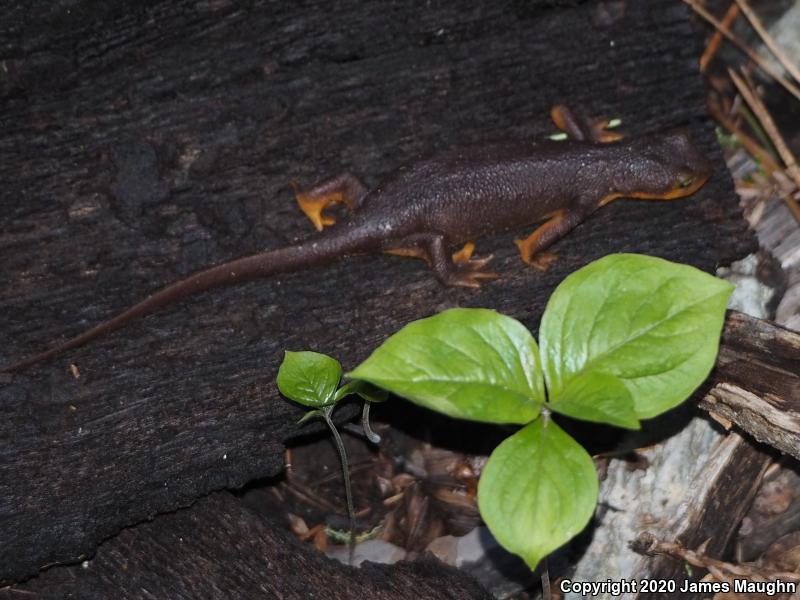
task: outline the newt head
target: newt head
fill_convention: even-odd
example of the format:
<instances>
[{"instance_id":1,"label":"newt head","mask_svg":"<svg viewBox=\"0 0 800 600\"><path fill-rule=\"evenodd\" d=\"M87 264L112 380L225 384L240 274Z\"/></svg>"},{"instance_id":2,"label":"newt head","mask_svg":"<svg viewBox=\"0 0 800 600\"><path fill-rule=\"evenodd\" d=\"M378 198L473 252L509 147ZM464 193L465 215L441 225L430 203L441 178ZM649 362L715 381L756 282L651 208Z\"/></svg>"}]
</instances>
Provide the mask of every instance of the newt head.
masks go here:
<instances>
[{"instance_id":1,"label":"newt head","mask_svg":"<svg viewBox=\"0 0 800 600\"><path fill-rule=\"evenodd\" d=\"M643 199L669 200L685 197L694 193L707 181L713 171L709 162L699 151L691 141L686 131L680 129L630 140L626 143L628 155L621 170L614 177L614 197L621 197Z\"/></svg>"}]
</instances>

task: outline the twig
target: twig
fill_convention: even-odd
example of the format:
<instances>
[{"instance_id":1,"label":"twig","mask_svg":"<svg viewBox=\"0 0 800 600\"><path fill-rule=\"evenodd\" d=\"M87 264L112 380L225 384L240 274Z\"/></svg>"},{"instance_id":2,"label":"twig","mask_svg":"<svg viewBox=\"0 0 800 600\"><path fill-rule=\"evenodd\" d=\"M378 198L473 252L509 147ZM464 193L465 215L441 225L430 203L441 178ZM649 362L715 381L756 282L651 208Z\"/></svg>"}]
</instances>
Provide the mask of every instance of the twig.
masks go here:
<instances>
[{"instance_id":1,"label":"twig","mask_svg":"<svg viewBox=\"0 0 800 600\"><path fill-rule=\"evenodd\" d=\"M373 458L368 458L349 466L349 471L351 478L355 474L366 470L374 466L375 462ZM315 481L317 485L324 485L339 478L340 474L334 472Z\"/></svg>"},{"instance_id":2,"label":"twig","mask_svg":"<svg viewBox=\"0 0 800 600\"><path fill-rule=\"evenodd\" d=\"M752 157L758 162L768 175L775 177L775 173L784 173L784 169L773 159L772 155L747 134L740 129L715 103L709 102L709 111L714 119L732 134L734 134L739 142ZM781 199L792 214L795 220L800 224L800 206L793 198L791 192L781 192Z\"/></svg>"},{"instance_id":3,"label":"twig","mask_svg":"<svg viewBox=\"0 0 800 600\"><path fill-rule=\"evenodd\" d=\"M285 485L287 491L292 495L302 501L326 511L333 513L337 512L339 510L334 505L318 495L317 495L305 486L296 482L286 482Z\"/></svg>"},{"instance_id":4,"label":"twig","mask_svg":"<svg viewBox=\"0 0 800 600\"><path fill-rule=\"evenodd\" d=\"M777 171L783 170L768 151L740 128L714 103L709 103L709 111L713 118L732 134L736 136L737 139L745 149L764 169L767 173L771 175Z\"/></svg>"},{"instance_id":5,"label":"twig","mask_svg":"<svg viewBox=\"0 0 800 600\"><path fill-rule=\"evenodd\" d=\"M720 31L716 30L710 40L700 60L700 71L704 72L718 49L722 39L722 35ZM721 22L725 28L729 28L740 12L737 4L731 4Z\"/></svg>"},{"instance_id":6,"label":"twig","mask_svg":"<svg viewBox=\"0 0 800 600\"><path fill-rule=\"evenodd\" d=\"M645 532L630 544L633 550L642 554L653 555L658 554L670 556L707 570L719 580L728 581L734 577L744 577L756 581L771 581L780 580L785 581L800 582L800 575L794 572L776 571L760 568L752 563L731 563L708 557L704 552L705 543L696 551L690 550L676 542L664 542L659 540L651 533Z\"/></svg>"},{"instance_id":7,"label":"twig","mask_svg":"<svg viewBox=\"0 0 800 600\"><path fill-rule=\"evenodd\" d=\"M760 36L764 43L778 60L784 68L796 81L800 82L800 71L783 52L777 44L774 39L764 28L760 20L750 7L746 0L735 0L736 4L746 16L752 26Z\"/></svg>"},{"instance_id":8,"label":"twig","mask_svg":"<svg viewBox=\"0 0 800 600\"><path fill-rule=\"evenodd\" d=\"M764 60L700 5L698 4L697 0L682 0L687 4L699 15L714 26L720 33L733 43L761 68L765 72L773 78L796 98L800 101L800 89L778 73Z\"/></svg>"},{"instance_id":9,"label":"twig","mask_svg":"<svg viewBox=\"0 0 800 600\"><path fill-rule=\"evenodd\" d=\"M3 587L0 587L0 592L16 593L24 595L36 596L36 592L20 589L15 588L12 586L7 586Z\"/></svg>"},{"instance_id":10,"label":"twig","mask_svg":"<svg viewBox=\"0 0 800 600\"><path fill-rule=\"evenodd\" d=\"M770 140L758 118L742 99L741 95L736 95L736 99L740 101L734 103L736 106L735 111L731 110L731 114L739 114L751 129L757 140L765 149L774 147ZM778 158L774 153L770 153L777 159Z\"/></svg>"},{"instance_id":11,"label":"twig","mask_svg":"<svg viewBox=\"0 0 800 600\"><path fill-rule=\"evenodd\" d=\"M785 172L792 180L797 188L800 189L800 169L793 154L786 144L765 106L761 100L745 81L729 68L728 73L740 94L753 111L773 144L785 165ZM782 200L798 223L800 223L800 207L790 194L783 194ZM773 165L762 162L765 167L773 167ZM782 170L775 167L771 174Z\"/></svg>"},{"instance_id":12,"label":"twig","mask_svg":"<svg viewBox=\"0 0 800 600\"><path fill-rule=\"evenodd\" d=\"M800 169L794 156L782 137L764 104L754 91L747 85L745 81L729 68L728 72L739 92L753 111L763 127L779 154L786 168L786 172L793 180L800 189Z\"/></svg>"}]
</instances>

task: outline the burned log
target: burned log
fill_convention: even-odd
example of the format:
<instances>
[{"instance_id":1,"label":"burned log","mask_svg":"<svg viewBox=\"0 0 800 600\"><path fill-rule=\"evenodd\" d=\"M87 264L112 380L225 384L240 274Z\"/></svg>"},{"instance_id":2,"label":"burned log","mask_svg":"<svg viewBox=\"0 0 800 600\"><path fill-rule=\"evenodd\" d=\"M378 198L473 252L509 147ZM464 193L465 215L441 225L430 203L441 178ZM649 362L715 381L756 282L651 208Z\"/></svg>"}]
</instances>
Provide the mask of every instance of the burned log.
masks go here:
<instances>
[{"instance_id":1,"label":"burned log","mask_svg":"<svg viewBox=\"0 0 800 600\"><path fill-rule=\"evenodd\" d=\"M714 385L699 403L702 408L735 424L759 441L800 460L800 334L769 322L734 313L728 317L713 379Z\"/></svg>"},{"instance_id":2,"label":"burned log","mask_svg":"<svg viewBox=\"0 0 800 600\"><path fill-rule=\"evenodd\" d=\"M349 168L373 184L411 158L451 145L505 137L532 138L553 132L546 113L555 102L569 103L589 113L623 117L626 130L638 134L683 124L716 167L713 179L691 200L671 203L620 201L603 209L554 248L561 259L544 275L522 266L508 234L480 242L479 253L493 253L502 279L477 292L442 288L419 263L387 257L352 258L332 267L208 293L131 324L120 332L25 372L0 376L0 580L27 578L49 563L78 560L119 529L186 505L213 490L236 487L280 471L282 442L294 434L299 411L279 399L273 380L284 349L330 352L351 368L384 338L411 320L454 305L493 307L535 327L550 292L567 274L607 252L641 251L711 270L754 249L705 113L704 91L696 69L697 44L684 7L670 0L627 2L498 2L467 10L416 2L248 3L149 0L132 9L128 3L84 1L31 9L19 1L5 11L0 38L0 336L0 363L8 363L99 322L165 284L209 264L292 242L310 232L285 183L293 176L305 182Z\"/></svg>"},{"instance_id":3,"label":"burned log","mask_svg":"<svg viewBox=\"0 0 800 600\"><path fill-rule=\"evenodd\" d=\"M415 599L490 600L491 596L477 583L455 569L432 559L401 563L394 566L368 564L359 569L344 566L294 539L282 523L258 516L227 492L219 492L199 501L192 508L159 517L156 521L125 530L101 546L94 558L81 565L54 568L25 584L0 590L0 597L25 597L31 595L44 600L69 598L94 599L114 598L136 600L144 597L194 600L198 598L280 598L286 600L303 600L321 595L332 600L359 598L380 600Z\"/></svg>"}]
</instances>

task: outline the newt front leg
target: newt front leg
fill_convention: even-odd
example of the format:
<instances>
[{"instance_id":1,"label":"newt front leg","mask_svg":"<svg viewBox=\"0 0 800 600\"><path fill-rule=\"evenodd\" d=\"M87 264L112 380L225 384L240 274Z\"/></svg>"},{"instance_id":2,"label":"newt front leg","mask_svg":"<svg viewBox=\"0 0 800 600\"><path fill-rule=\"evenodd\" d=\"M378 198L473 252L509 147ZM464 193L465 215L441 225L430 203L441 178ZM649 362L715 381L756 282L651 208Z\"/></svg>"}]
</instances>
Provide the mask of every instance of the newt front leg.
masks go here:
<instances>
[{"instance_id":1,"label":"newt front leg","mask_svg":"<svg viewBox=\"0 0 800 600\"><path fill-rule=\"evenodd\" d=\"M292 180L288 183L294 190L297 203L301 209L318 231L335 223L335 218L323 214L324 210L330 205L339 203L344 204L351 213L358 208L368 192L366 186L356 177L347 171L337 176L318 183L306 190L301 190L297 180Z\"/></svg>"},{"instance_id":2,"label":"newt front leg","mask_svg":"<svg viewBox=\"0 0 800 600\"><path fill-rule=\"evenodd\" d=\"M557 211L543 224L524 240L514 240L519 250L521 259L527 264L541 271L545 271L556 258L554 254L544 253L543 251L568 233L576 226L588 217L592 211L584 208L571 208Z\"/></svg>"}]
</instances>

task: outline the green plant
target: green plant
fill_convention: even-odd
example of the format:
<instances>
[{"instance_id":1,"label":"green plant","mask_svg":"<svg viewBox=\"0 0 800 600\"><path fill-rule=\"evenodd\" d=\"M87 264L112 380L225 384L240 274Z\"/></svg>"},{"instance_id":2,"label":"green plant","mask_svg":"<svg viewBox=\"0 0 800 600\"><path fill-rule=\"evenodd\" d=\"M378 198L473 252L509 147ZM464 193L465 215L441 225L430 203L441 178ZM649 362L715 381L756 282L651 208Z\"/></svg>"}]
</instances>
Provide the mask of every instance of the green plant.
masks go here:
<instances>
[{"instance_id":1,"label":"green plant","mask_svg":"<svg viewBox=\"0 0 800 600\"><path fill-rule=\"evenodd\" d=\"M300 419L300 423L315 418L323 419L331 431L340 460L343 475L350 528L348 544L351 549L351 563L352 561L352 544L355 532L355 517L347 455L339 432L332 419L333 411L340 401L349 395L356 394L364 400L362 419L365 434L374 444L380 441L379 437L371 431L368 420L370 403L386 400L386 392L378 389L363 381L352 381L339 387L342 375L341 363L330 357L316 352L291 352L287 351L278 372L277 383L280 392L289 399L312 409Z\"/></svg>"},{"instance_id":2,"label":"green plant","mask_svg":"<svg viewBox=\"0 0 800 600\"><path fill-rule=\"evenodd\" d=\"M654 417L683 402L707 376L715 362L726 305L734 286L693 268L646 256L616 253L594 262L567 277L552 294L541 321L539 347L530 332L518 321L487 309L454 309L411 323L386 340L368 359L347 375L352 380L337 390L342 368L334 359L315 353L287 353L278 375L279 389L289 398L315 409L305 417L320 416L327 421L339 445L345 473L347 469L341 441L329 416L336 402L349 393L357 393L370 402L382 399L370 384L452 417L523 427L496 447L484 469L479 483L478 502L482 517L502 546L522 557L532 569L552 551L581 531L593 514L599 489L593 463L587 452L551 419L551 413L633 429L639 428L640 420ZM352 515L349 480L345 477L349 509Z\"/></svg>"},{"instance_id":3,"label":"green plant","mask_svg":"<svg viewBox=\"0 0 800 600\"><path fill-rule=\"evenodd\" d=\"M478 488L478 503L482 517L501 545L522 557L532 569L548 554L580 532L592 516L597 501L598 485L593 462L588 453L550 418L551 413L633 429L640 427L640 420L653 417L683 402L706 378L715 361L726 304L734 286L691 267L641 255L617 254L596 261L565 278L550 298L540 325L540 348L525 326L511 318L487 309L454 309L411 323L386 340L368 359L347 375L351 380L367 382L452 417L523 426L495 449L484 468Z\"/></svg>"}]
</instances>

